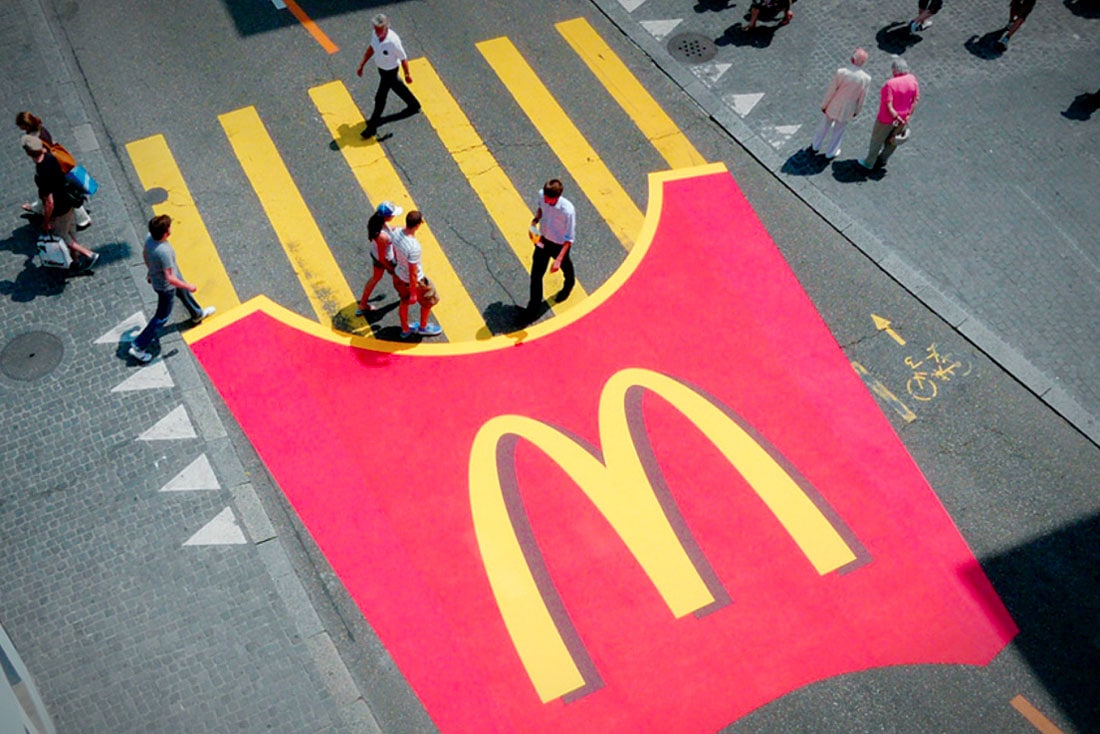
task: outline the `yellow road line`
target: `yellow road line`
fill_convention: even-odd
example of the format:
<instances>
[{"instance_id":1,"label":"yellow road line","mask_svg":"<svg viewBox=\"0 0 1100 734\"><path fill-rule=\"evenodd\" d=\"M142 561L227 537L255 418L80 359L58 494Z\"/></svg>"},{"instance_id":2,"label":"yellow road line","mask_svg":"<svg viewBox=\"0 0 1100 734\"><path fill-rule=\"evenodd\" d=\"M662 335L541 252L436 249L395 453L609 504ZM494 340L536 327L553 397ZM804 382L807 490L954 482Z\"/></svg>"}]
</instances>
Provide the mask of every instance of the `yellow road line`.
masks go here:
<instances>
[{"instance_id":1,"label":"yellow road line","mask_svg":"<svg viewBox=\"0 0 1100 734\"><path fill-rule=\"evenodd\" d=\"M451 154L505 240L530 273L533 247L527 234L533 212L534 201L526 203L497 162L433 67L427 59L415 59L410 65L419 90L423 91L421 97L423 110L443 144ZM574 289L574 296L564 304L554 304L554 312L561 312L571 304L579 302L587 295L578 282ZM546 292L553 293L560 289L564 281L562 273L547 273Z\"/></svg>"},{"instance_id":2,"label":"yellow road line","mask_svg":"<svg viewBox=\"0 0 1100 734\"><path fill-rule=\"evenodd\" d=\"M1016 695L1009 703L1036 728L1035 729L1044 734L1062 734L1062 730L1058 727L1046 717L1025 698L1021 695Z\"/></svg>"},{"instance_id":3,"label":"yellow road line","mask_svg":"<svg viewBox=\"0 0 1100 734\"><path fill-rule=\"evenodd\" d=\"M331 327L333 317L355 299L322 234L254 107L247 107L218 116L231 145L262 205L273 228L321 323Z\"/></svg>"},{"instance_id":4,"label":"yellow road line","mask_svg":"<svg viewBox=\"0 0 1100 734\"><path fill-rule=\"evenodd\" d=\"M586 64L597 78L673 169L700 165L706 162L672 120L592 27L584 17L555 24L556 28Z\"/></svg>"},{"instance_id":5,"label":"yellow road line","mask_svg":"<svg viewBox=\"0 0 1100 734\"><path fill-rule=\"evenodd\" d=\"M417 208L395 169L376 140L365 141L359 136L364 124L364 116L341 81L335 81L310 88L309 94L361 187L373 204L389 199L407 210ZM428 224L432 214L429 210L425 215L426 222L418 231L417 237L423 248L423 261L426 272L438 289L441 301L432 311L451 342L484 338L488 333L483 316L466 290Z\"/></svg>"},{"instance_id":6,"label":"yellow road line","mask_svg":"<svg viewBox=\"0 0 1100 734\"><path fill-rule=\"evenodd\" d=\"M501 37L476 44L478 49L524 112L570 173L625 248L631 248L642 227L643 215L606 166L507 37Z\"/></svg>"},{"instance_id":7,"label":"yellow road line","mask_svg":"<svg viewBox=\"0 0 1100 734\"><path fill-rule=\"evenodd\" d=\"M126 148L143 187L147 190L161 188L167 192L167 199L152 207L156 215L166 214L172 217L173 222L170 240L176 253L179 268L187 280L198 287L197 297L203 305L216 307L221 313L239 305L240 301L195 203L163 135L156 135L126 144Z\"/></svg>"},{"instance_id":8,"label":"yellow road line","mask_svg":"<svg viewBox=\"0 0 1100 734\"><path fill-rule=\"evenodd\" d=\"M336 53L339 49L319 27L302 9L294 0L283 0L284 3L295 17L318 43L330 54Z\"/></svg>"}]
</instances>

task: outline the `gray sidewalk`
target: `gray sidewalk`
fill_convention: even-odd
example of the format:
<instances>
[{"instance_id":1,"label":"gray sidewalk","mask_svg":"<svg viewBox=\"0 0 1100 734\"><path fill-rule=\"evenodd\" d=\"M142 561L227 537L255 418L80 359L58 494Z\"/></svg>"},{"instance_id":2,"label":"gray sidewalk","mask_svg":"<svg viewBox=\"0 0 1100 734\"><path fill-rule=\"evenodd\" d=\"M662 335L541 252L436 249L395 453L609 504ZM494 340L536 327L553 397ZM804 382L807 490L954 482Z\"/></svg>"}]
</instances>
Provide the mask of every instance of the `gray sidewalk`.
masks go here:
<instances>
[{"instance_id":1,"label":"gray sidewalk","mask_svg":"<svg viewBox=\"0 0 1100 734\"><path fill-rule=\"evenodd\" d=\"M372 732L380 729L336 649L347 633L334 611L315 608L294 567L308 562L288 518L266 513L256 488L263 472L249 475L201 375L177 331L162 337L164 357L143 368L127 358L119 332L140 326L153 304L139 253L143 234L135 228L150 212L129 213L110 173L85 105L49 18L39 0L20 0L0 8L0 88L10 145L0 147L1 210L5 226L0 242L0 395L5 432L0 444L0 619L34 678L58 732ZM20 217L19 203L34 200L33 165L16 143L15 113L31 109L99 180L101 187L91 204L94 224L79 239L102 256L93 276L58 278L40 269L34 255L35 229Z\"/></svg>"},{"instance_id":2,"label":"gray sidewalk","mask_svg":"<svg viewBox=\"0 0 1100 734\"><path fill-rule=\"evenodd\" d=\"M916 0L832 2L801 0L790 25L749 34L740 27L749 1L593 0L598 7L760 161L875 262L1095 442L1100 442L1100 348L1090 332L1100 307L1100 112L1082 114L1081 95L1100 90L1100 15L1095 2L1040 2L1004 53L998 55L990 44L1007 22L1009 0L950 1L918 39L890 29L916 15ZM890 53L902 53L921 82L921 102L913 120L913 140L900 148L885 173L863 174L855 160L866 153L880 86L890 75ZM861 116L847 128L842 152L830 166L805 152L820 120L820 101L833 72L859 45L867 49L874 90ZM905 323L893 323L904 337Z\"/></svg>"}]
</instances>

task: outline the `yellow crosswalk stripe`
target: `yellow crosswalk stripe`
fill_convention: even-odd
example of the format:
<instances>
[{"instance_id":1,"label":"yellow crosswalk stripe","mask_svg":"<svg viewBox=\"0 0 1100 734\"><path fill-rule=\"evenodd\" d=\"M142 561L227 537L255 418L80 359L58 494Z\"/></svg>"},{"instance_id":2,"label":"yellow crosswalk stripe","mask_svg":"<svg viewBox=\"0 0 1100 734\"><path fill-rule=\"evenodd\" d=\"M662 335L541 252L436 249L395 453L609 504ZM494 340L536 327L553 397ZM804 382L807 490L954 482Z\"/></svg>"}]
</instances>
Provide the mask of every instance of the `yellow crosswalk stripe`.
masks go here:
<instances>
[{"instance_id":1,"label":"yellow crosswalk stripe","mask_svg":"<svg viewBox=\"0 0 1100 734\"><path fill-rule=\"evenodd\" d=\"M362 189L373 204L389 199L407 210L417 208L397 172L376 140L363 140L359 134L363 128L364 116L341 81L335 81L310 88L308 92ZM417 237L422 246L424 269L439 291L441 302L431 310L451 342L486 338L489 334L483 316L466 290L428 224L432 214L425 212L425 224L418 230Z\"/></svg>"},{"instance_id":2,"label":"yellow crosswalk stripe","mask_svg":"<svg viewBox=\"0 0 1100 734\"><path fill-rule=\"evenodd\" d=\"M629 250L642 227L643 215L597 154L507 37L502 37L477 43L478 49L524 112L570 173L625 248Z\"/></svg>"},{"instance_id":3,"label":"yellow crosswalk stripe","mask_svg":"<svg viewBox=\"0 0 1100 734\"><path fill-rule=\"evenodd\" d=\"M254 107L250 106L220 115L219 120L229 141L321 323L331 327L335 315L353 305L355 299L316 222Z\"/></svg>"},{"instance_id":4,"label":"yellow crosswalk stripe","mask_svg":"<svg viewBox=\"0 0 1100 734\"><path fill-rule=\"evenodd\" d=\"M203 220L163 135L155 135L127 144L126 148L143 187L147 190L159 188L167 191L167 199L153 206L154 214L168 214L173 220L170 240L176 253L178 266L187 281L198 287L197 297L204 306L214 306L222 313L240 304L240 300L220 258Z\"/></svg>"},{"instance_id":5,"label":"yellow crosswalk stripe","mask_svg":"<svg viewBox=\"0 0 1100 734\"><path fill-rule=\"evenodd\" d=\"M701 165L707 162L621 60L609 47L584 17L557 23L555 27L603 85L673 169Z\"/></svg>"},{"instance_id":6,"label":"yellow crosswalk stripe","mask_svg":"<svg viewBox=\"0 0 1100 734\"><path fill-rule=\"evenodd\" d=\"M527 234L533 212L534 202L526 203L495 159L428 59L415 59L410 62L410 69L416 81L425 114L442 142L451 154L505 240L530 273L533 247ZM562 312L571 304L581 301L587 295L578 282L573 291L573 295L567 303L554 305L555 312ZM553 293L562 287L564 279L561 273L547 273L546 292Z\"/></svg>"}]
</instances>

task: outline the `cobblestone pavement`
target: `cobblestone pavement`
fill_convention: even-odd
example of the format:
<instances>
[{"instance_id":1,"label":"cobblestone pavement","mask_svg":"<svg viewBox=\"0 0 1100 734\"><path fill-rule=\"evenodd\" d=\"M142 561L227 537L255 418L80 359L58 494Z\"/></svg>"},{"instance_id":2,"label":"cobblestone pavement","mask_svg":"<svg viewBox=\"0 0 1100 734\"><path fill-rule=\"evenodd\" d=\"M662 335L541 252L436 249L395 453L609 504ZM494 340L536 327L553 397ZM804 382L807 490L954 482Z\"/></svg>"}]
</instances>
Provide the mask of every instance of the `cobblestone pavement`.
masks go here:
<instances>
[{"instance_id":1,"label":"cobblestone pavement","mask_svg":"<svg viewBox=\"0 0 1100 734\"><path fill-rule=\"evenodd\" d=\"M20 216L19 204L34 199L33 166L16 143L16 128L9 128L9 145L0 146L0 323L0 397L5 428L0 444L0 620L35 678L58 732L291 732L378 731L378 727L292 567L292 555L260 503L241 461L178 331L163 336L165 359L145 368L127 359L115 326L153 308L137 253L141 240L128 214L112 179L68 66L38 0L25 0L0 6L0 93L8 126L19 109L31 109L101 182L91 207L94 223L79 239L102 255L93 276L61 278L45 272L34 259L35 228Z\"/></svg>"},{"instance_id":2,"label":"cobblestone pavement","mask_svg":"<svg viewBox=\"0 0 1100 734\"><path fill-rule=\"evenodd\" d=\"M1041 1L1002 55L992 45L1007 22L1008 0L949 2L920 36L909 35L901 24L916 15L916 1L806 0L794 4L794 22L782 28L764 20L755 34L742 29L749 1L595 0L595 4L761 162L885 270L1095 442L1100 440L1100 356L1089 315L1100 311L1100 145L1096 143L1100 114L1087 94L1100 92L1100 8L1094 0ZM913 120L912 141L899 148L887 171L865 176L855 159L865 156L881 83L888 79L891 53L903 54L921 83L921 102ZM841 153L831 165L806 151L820 118L820 101L833 72L858 45L867 48L875 93L858 119L849 125Z\"/></svg>"}]
</instances>

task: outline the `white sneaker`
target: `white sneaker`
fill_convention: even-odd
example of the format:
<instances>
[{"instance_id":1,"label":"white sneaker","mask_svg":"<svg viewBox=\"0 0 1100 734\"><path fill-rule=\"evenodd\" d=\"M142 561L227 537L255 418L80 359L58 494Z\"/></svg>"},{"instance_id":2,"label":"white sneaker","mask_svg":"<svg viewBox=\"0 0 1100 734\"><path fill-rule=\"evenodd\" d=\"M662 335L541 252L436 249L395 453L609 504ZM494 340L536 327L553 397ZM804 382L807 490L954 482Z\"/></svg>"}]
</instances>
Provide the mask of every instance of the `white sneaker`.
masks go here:
<instances>
[{"instance_id":1,"label":"white sneaker","mask_svg":"<svg viewBox=\"0 0 1100 734\"><path fill-rule=\"evenodd\" d=\"M216 307L212 306L208 306L203 309L201 315L197 317L194 317L191 319L192 323L196 325L201 323L206 317L213 315L216 311Z\"/></svg>"},{"instance_id":2,"label":"white sneaker","mask_svg":"<svg viewBox=\"0 0 1100 734\"><path fill-rule=\"evenodd\" d=\"M153 359L153 355L139 348L132 344L128 350L128 354L135 359L142 363L148 363Z\"/></svg>"}]
</instances>

